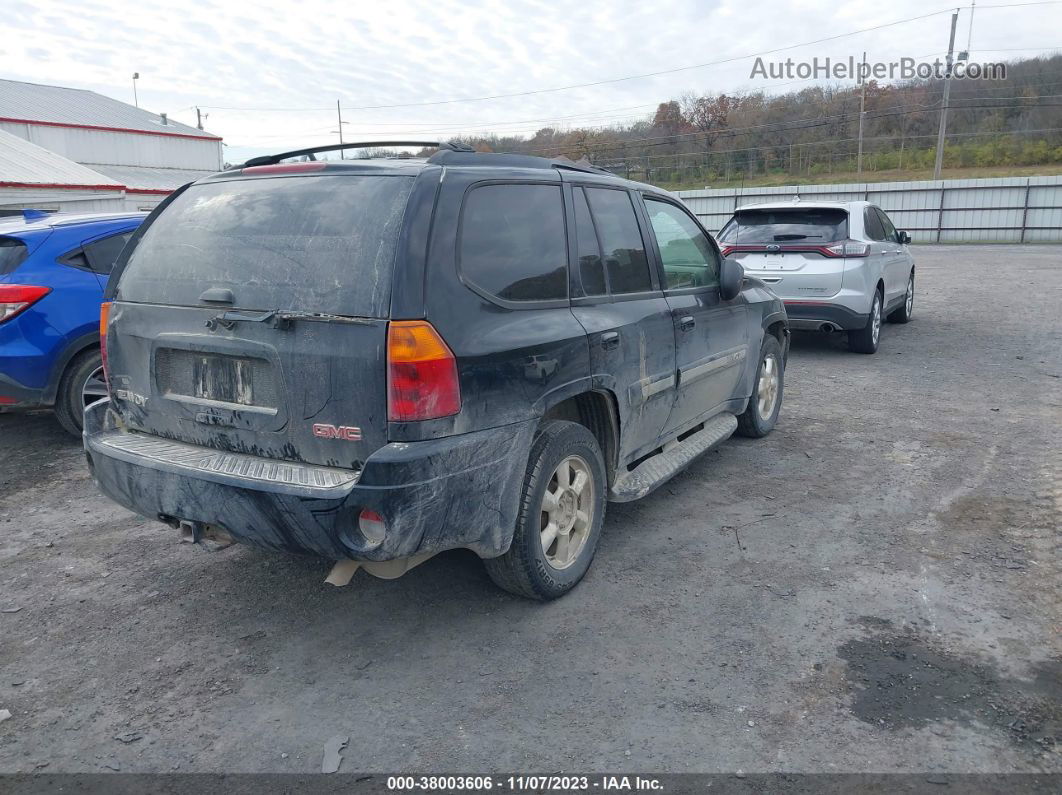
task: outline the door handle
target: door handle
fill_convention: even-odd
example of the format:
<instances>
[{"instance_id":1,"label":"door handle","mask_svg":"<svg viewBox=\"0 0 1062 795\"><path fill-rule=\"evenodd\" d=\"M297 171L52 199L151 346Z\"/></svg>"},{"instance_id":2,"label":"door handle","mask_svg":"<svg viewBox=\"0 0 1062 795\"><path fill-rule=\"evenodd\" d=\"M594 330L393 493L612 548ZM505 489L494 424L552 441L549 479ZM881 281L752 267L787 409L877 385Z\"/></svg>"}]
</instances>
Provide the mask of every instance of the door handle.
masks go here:
<instances>
[{"instance_id":1,"label":"door handle","mask_svg":"<svg viewBox=\"0 0 1062 795\"><path fill-rule=\"evenodd\" d=\"M685 331L692 331L695 327L695 318L692 316L685 316L680 319L679 324L680 330Z\"/></svg>"},{"instance_id":2,"label":"door handle","mask_svg":"<svg viewBox=\"0 0 1062 795\"><path fill-rule=\"evenodd\" d=\"M600 343L605 350L612 350L618 348L620 339L619 333L615 331L611 331L602 334L600 338Z\"/></svg>"}]
</instances>

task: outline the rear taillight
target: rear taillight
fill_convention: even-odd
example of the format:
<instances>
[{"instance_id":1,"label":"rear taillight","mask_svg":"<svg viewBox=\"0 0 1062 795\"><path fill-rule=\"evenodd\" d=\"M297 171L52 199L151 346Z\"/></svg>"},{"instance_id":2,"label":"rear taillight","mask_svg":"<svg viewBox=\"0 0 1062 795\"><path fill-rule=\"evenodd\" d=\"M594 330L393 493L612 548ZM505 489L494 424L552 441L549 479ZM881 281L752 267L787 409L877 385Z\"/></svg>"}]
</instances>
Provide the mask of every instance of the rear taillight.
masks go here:
<instances>
[{"instance_id":1,"label":"rear taillight","mask_svg":"<svg viewBox=\"0 0 1062 795\"><path fill-rule=\"evenodd\" d=\"M846 240L827 246L820 247L825 255L835 257L867 257L870 251L870 245L852 240Z\"/></svg>"},{"instance_id":2,"label":"rear taillight","mask_svg":"<svg viewBox=\"0 0 1062 795\"><path fill-rule=\"evenodd\" d=\"M102 302L100 309L100 326L99 331L101 355L105 382L109 385L109 376L107 352L107 332L109 320L109 314L111 306L111 302Z\"/></svg>"},{"instance_id":3,"label":"rear taillight","mask_svg":"<svg viewBox=\"0 0 1062 795\"><path fill-rule=\"evenodd\" d=\"M460 411L461 401L456 361L452 352L430 323L423 321L391 321L388 328L388 415L390 421L399 422L427 420L453 415Z\"/></svg>"},{"instance_id":4,"label":"rear taillight","mask_svg":"<svg viewBox=\"0 0 1062 795\"><path fill-rule=\"evenodd\" d=\"M0 322L3 322L17 315L34 304L46 295L51 292L51 288L47 287L10 284L0 285Z\"/></svg>"}]
</instances>

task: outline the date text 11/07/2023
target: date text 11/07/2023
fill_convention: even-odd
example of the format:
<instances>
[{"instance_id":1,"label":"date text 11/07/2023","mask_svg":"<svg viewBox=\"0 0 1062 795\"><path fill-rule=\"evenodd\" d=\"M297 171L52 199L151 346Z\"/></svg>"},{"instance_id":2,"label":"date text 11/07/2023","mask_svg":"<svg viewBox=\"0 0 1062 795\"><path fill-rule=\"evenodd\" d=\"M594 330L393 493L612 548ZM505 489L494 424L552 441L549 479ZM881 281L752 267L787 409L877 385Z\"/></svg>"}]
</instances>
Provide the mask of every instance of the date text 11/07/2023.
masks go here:
<instances>
[{"instance_id":1,"label":"date text 11/07/2023","mask_svg":"<svg viewBox=\"0 0 1062 795\"><path fill-rule=\"evenodd\" d=\"M455 775L421 776L398 775L387 777L387 790L396 792L407 791L525 792L568 791L630 791L659 792L664 789L659 779L651 777L619 775L582 776L578 775L465 776Z\"/></svg>"}]
</instances>

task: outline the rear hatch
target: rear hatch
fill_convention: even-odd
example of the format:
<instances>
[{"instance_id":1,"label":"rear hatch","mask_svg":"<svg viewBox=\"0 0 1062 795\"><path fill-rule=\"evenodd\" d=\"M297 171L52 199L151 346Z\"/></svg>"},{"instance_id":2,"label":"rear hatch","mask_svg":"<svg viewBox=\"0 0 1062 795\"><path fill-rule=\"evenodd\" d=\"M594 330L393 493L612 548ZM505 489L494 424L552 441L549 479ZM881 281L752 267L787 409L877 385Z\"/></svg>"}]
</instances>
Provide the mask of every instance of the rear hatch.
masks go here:
<instances>
[{"instance_id":1,"label":"rear hatch","mask_svg":"<svg viewBox=\"0 0 1062 795\"><path fill-rule=\"evenodd\" d=\"M755 208L739 210L718 235L724 254L737 260L749 274L764 281L783 299L804 299L832 296L840 292L844 267L844 242L848 236L848 212L840 208L806 207L787 207L783 208Z\"/></svg>"},{"instance_id":2,"label":"rear hatch","mask_svg":"<svg viewBox=\"0 0 1062 795\"><path fill-rule=\"evenodd\" d=\"M209 180L189 186L145 229L122 272L110 313L107 352L112 398L127 425L133 430L220 449L280 459L360 469L366 457L386 442L386 333L393 265L412 177L407 175L315 174Z\"/></svg>"}]
</instances>

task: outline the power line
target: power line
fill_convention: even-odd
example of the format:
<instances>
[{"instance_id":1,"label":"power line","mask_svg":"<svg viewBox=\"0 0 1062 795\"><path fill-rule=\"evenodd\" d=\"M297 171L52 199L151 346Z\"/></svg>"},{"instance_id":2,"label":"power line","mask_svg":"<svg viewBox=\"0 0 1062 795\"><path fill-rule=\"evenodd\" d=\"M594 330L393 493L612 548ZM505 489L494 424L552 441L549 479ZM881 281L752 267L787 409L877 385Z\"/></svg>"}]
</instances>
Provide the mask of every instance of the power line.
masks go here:
<instances>
[{"instance_id":1,"label":"power line","mask_svg":"<svg viewBox=\"0 0 1062 795\"><path fill-rule=\"evenodd\" d=\"M929 13L817 39L778 47L759 52L733 56L703 63L614 78L563 86L476 97L458 98L411 103L352 106L343 108L350 111L434 106L467 102L478 102L521 97L601 86L701 69L824 43L911 22L923 20L945 13L950 13L954 10L950 7ZM214 110L246 110L260 112L303 112L322 108L234 107L210 106L202 106ZM1060 4L1062 0L1041 0L1041 2L1025 3L1015 5L1039 5ZM1007 7L1011 6L984 6L984 8Z\"/></svg>"}]
</instances>

